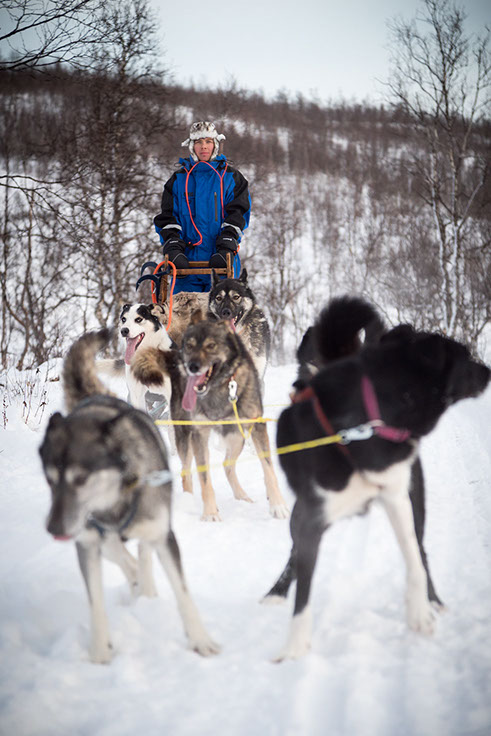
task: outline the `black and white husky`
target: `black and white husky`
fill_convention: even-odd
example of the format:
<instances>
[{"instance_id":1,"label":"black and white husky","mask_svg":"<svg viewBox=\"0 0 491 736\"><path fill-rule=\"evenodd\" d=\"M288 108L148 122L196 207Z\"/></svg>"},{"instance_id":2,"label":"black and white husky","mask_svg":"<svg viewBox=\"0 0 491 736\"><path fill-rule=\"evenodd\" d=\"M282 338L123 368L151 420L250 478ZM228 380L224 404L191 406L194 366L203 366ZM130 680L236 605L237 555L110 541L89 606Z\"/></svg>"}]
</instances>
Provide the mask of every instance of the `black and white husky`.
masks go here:
<instances>
[{"instance_id":1,"label":"black and white husky","mask_svg":"<svg viewBox=\"0 0 491 736\"><path fill-rule=\"evenodd\" d=\"M362 300L346 297L335 300L322 312L313 332L315 351L308 351L308 359L318 370L305 385L294 397L292 405L281 413L276 436L278 447L319 440L338 435L345 444L318 444L302 451L280 455L281 465L297 498L291 517L292 551L285 569L264 600L285 599L292 581L297 580L293 618L286 644L278 659L299 657L309 649L311 636L310 590L320 542L324 531L337 520L365 511L375 498L381 502L387 513L401 548L407 567L407 619L410 629L430 635L434 627L434 609L441 603L431 581L423 543L425 513L423 476L418 457L420 439L431 432L447 408L462 399L478 396L485 389L490 377L489 368L473 359L465 346L441 335L416 331L407 325L401 325L362 345L356 340L360 330L380 332L379 318L372 307Z\"/></svg>"},{"instance_id":2,"label":"black and white husky","mask_svg":"<svg viewBox=\"0 0 491 736\"><path fill-rule=\"evenodd\" d=\"M130 369L132 359L138 349L152 347L164 350L170 349L173 345L172 341L162 323L153 311L154 305L136 304L125 304L122 308L119 318L118 326L119 332L125 343L124 359L116 359L98 360L96 364L97 370L115 376L125 375L128 392L128 400L134 406L142 410L147 410L146 396L148 391L147 387L138 381ZM171 388L169 380L165 380L160 388L156 389L154 393L161 393L169 403L170 399Z\"/></svg>"},{"instance_id":3,"label":"black and white husky","mask_svg":"<svg viewBox=\"0 0 491 736\"><path fill-rule=\"evenodd\" d=\"M86 334L71 347L64 364L64 392L68 416L56 412L50 419L40 452L45 474L51 489L51 506L47 521L47 530L58 540L75 540L80 568L88 591L91 623L90 658L95 663L110 662L112 650L103 599L101 552L120 566L134 592L149 596L156 596L151 558L155 550L173 588L190 648L205 656L217 653L219 649L206 632L186 585L178 545L171 526L171 501L172 487L165 447L149 415L110 395L99 380L95 370L94 355L108 343L109 331ZM137 539L139 543L138 563L123 545L127 539Z\"/></svg>"}]
</instances>

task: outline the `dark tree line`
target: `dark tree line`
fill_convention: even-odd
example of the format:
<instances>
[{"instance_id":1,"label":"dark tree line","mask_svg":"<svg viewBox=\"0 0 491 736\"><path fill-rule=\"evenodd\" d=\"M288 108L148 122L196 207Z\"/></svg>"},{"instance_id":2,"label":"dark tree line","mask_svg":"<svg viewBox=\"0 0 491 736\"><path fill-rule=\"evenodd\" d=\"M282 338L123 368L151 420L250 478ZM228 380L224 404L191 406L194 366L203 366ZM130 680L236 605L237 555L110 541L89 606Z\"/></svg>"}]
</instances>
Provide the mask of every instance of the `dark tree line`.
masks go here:
<instances>
[{"instance_id":1,"label":"dark tree line","mask_svg":"<svg viewBox=\"0 0 491 736\"><path fill-rule=\"evenodd\" d=\"M181 143L192 119L213 119L226 134L225 153L249 178L254 213L240 252L252 284L272 323L276 360L288 360L308 324L330 296L347 291L365 294L382 308L390 320L410 320L420 327L444 330L466 340L475 348L491 315L491 187L488 168L491 133L489 105L481 99L489 79L486 38L475 46L481 76L473 108L462 104L458 90L471 91L471 83L461 84L468 59L464 54L441 60L446 48L430 46L431 34L452 30L451 49L466 43L463 20L458 10L447 11L443 0L422 0L428 21L423 36L416 25L393 26L407 69L399 58L392 79L393 105L375 107L341 102L329 105L280 92L272 102L239 88L233 80L226 87L213 90L172 85L156 62L155 24L145 0L77 3L66 1L62 7L78 13L91 8L97 21L90 44L73 45L69 56L52 53L47 67L41 62L50 44L27 56L19 55L0 66L0 156L1 306L0 363L26 367L62 354L72 337L86 328L113 322L122 302L148 299L148 288L137 295L134 288L142 262L160 259L160 244L151 222L159 207L162 186L182 154ZM433 56L448 70L448 78L432 80L438 105L415 106L415 87L403 86L410 76L427 88L422 72L434 69ZM414 42L418 37L430 54L425 70L415 71ZM51 15L53 41L65 16ZM22 4L26 21L31 3Z\"/></svg>"}]
</instances>

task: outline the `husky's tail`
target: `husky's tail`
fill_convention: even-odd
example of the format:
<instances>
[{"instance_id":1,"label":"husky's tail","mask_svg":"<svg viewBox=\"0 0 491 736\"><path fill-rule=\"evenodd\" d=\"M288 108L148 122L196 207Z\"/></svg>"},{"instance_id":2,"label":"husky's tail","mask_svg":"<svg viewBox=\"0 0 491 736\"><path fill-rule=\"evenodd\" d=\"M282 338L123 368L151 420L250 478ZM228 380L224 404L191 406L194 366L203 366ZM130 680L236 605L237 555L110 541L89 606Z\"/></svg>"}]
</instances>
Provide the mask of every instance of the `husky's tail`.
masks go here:
<instances>
[{"instance_id":1,"label":"husky's tail","mask_svg":"<svg viewBox=\"0 0 491 736\"><path fill-rule=\"evenodd\" d=\"M358 297L343 296L334 299L322 311L314 327L314 340L317 352L322 363L327 363L353 354L359 351L364 344L377 342L387 329L382 319L374 307L369 303ZM363 340L361 330L365 330Z\"/></svg>"},{"instance_id":2,"label":"husky's tail","mask_svg":"<svg viewBox=\"0 0 491 736\"><path fill-rule=\"evenodd\" d=\"M96 332L91 332L84 335L75 342L70 349L64 361L63 372L64 394L66 407L69 412L83 399L95 395L114 396L97 377L95 355L108 344L112 332L106 328Z\"/></svg>"},{"instance_id":3,"label":"husky's tail","mask_svg":"<svg viewBox=\"0 0 491 736\"><path fill-rule=\"evenodd\" d=\"M166 377L176 370L176 351L165 351L152 347L152 348L139 349L132 362L132 373L137 380L151 389L159 390L164 384Z\"/></svg>"}]
</instances>

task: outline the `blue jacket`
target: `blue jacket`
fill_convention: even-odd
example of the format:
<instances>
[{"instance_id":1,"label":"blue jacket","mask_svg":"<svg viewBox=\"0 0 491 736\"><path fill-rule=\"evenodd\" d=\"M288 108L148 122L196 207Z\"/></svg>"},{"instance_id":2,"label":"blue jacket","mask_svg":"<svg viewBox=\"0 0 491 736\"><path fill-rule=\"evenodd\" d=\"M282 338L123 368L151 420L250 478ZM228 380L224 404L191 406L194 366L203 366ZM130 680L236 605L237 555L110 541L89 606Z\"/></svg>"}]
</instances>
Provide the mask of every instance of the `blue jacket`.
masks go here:
<instances>
[{"instance_id":1,"label":"blue jacket","mask_svg":"<svg viewBox=\"0 0 491 736\"><path fill-rule=\"evenodd\" d=\"M249 224L251 204L247 181L239 171L228 164L225 155L219 155L211 162L195 162L191 157L179 159L180 167L165 184L162 197L161 213L154 218L154 224L162 243L167 239L167 231L179 231L179 235L187 244L185 252L190 261L208 261L216 250L216 239L223 227L232 228L239 243L243 232ZM211 285L209 275L183 277L176 282L175 292L184 291L208 291ZM240 272L240 260L237 254L234 260L234 275L238 276Z\"/></svg>"}]
</instances>

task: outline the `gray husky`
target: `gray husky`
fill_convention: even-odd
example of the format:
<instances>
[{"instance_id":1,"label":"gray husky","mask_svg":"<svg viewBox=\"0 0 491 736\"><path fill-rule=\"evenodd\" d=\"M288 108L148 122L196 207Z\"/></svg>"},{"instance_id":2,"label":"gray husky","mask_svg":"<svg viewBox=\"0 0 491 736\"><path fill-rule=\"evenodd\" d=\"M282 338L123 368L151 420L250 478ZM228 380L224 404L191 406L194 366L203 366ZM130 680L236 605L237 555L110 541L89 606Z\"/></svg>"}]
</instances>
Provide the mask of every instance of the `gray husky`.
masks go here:
<instances>
[{"instance_id":1,"label":"gray husky","mask_svg":"<svg viewBox=\"0 0 491 736\"><path fill-rule=\"evenodd\" d=\"M212 287L209 295L208 308L208 318L214 320L226 320L237 333L251 356L261 381L263 379L270 351L271 338L269 324L263 311L257 306L255 297L248 284L247 271L244 267L238 279L231 278L221 280L213 270L212 275Z\"/></svg>"},{"instance_id":2,"label":"gray husky","mask_svg":"<svg viewBox=\"0 0 491 736\"><path fill-rule=\"evenodd\" d=\"M208 635L188 591L181 564L178 545L171 527L171 479L164 445L150 418L143 412L112 396L98 380L95 369L95 354L107 344L110 334L107 329L81 337L70 349L64 364L64 384L65 402L69 413L66 417L57 412L50 419L40 452L45 474L51 489L52 499L46 528L57 540L75 540L80 568L87 588L91 618L90 659L99 664L111 660L111 643L103 599L101 564L101 552L121 567L133 591L150 596L156 595L150 558L155 550L173 588L190 648L205 656L218 653L219 648ZM124 541L131 538L139 539L139 562L124 547Z\"/></svg>"},{"instance_id":3,"label":"gray husky","mask_svg":"<svg viewBox=\"0 0 491 736\"><path fill-rule=\"evenodd\" d=\"M152 348L139 351L132 363L135 378L150 387L159 387L168 375L172 384L171 417L177 422L193 420L195 424L174 426L177 451L183 464L183 491L192 492L191 468L193 453L199 473L204 507L202 519L206 521L221 521L209 472L209 452L208 447L211 427L201 422L212 422L214 431L222 436L226 448L225 472L236 499L247 501L251 500L238 481L235 470L235 464L244 446L245 438L249 433L259 456L262 466L271 516L281 519L286 518L289 513L279 488L271 459L268 434L264 423L244 423L244 427L227 423L235 421L234 404L239 418L245 420L262 417L263 409L258 375L251 357L240 338L227 321L203 321L201 312L196 312L184 334L180 351L164 351Z\"/></svg>"}]
</instances>

